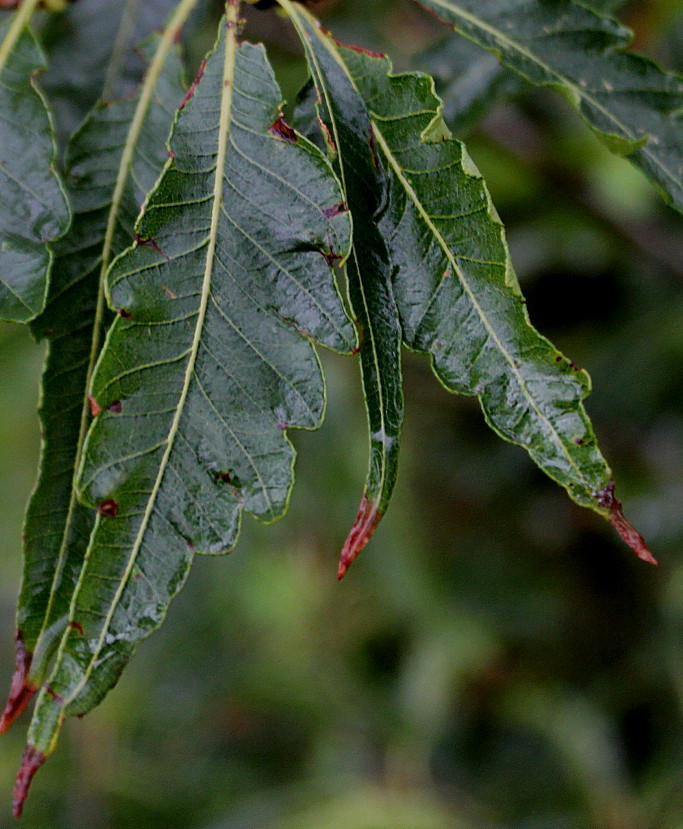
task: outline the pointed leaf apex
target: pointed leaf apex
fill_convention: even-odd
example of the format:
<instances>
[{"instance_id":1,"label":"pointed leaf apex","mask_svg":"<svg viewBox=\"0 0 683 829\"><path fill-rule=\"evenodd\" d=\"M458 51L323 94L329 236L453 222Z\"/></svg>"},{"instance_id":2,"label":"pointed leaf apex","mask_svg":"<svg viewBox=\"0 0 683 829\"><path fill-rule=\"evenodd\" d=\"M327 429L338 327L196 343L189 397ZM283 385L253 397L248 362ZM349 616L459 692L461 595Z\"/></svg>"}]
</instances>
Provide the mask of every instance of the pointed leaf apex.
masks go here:
<instances>
[{"instance_id":1,"label":"pointed leaf apex","mask_svg":"<svg viewBox=\"0 0 683 829\"><path fill-rule=\"evenodd\" d=\"M353 526L342 549L338 571L338 579L341 580L345 575L353 562L368 543L384 514L379 511L377 503L368 499L364 494Z\"/></svg>"},{"instance_id":2,"label":"pointed leaf apex","mask_svg":"<svg viewBox=\"0 0 683 829\"><path fill-rule=\"evenodd\" d=\"M6 733L12 724L23 712L31 701L38 689L28 681L28 677L32 661L33 654L27 651L21 636L17 633L16 642L16 664L7 704L0 720L0 734Z\"/></svg>"},{"instance_id":3,"label":"pointed leaf apex","mask_svg":"<svg viewBox=\"0 0 683 829\"><path fill-rule=\"evenodd\" d=\"M634 552L642 560L657 566L658 562L652 554L642 536L635 529L626 518L623 512L622 504L616 497L614 493L615 487L614 481L611 481L604 489L597 493L598 504L609 511L608 518L622 539Z\"/></svg>"},{"instance_id":4,"label":"pointed leaf apex","mask_svg":"<svg viewBox=\"0 0 683 829\"><path fill-rule=\"evenodd\" d=\"M27 744L23 753L21 766L17 776L14 790L13 807L13 815L17 818L21 817L25 801L28 795L31 783L35 774L45 761L46 756L33 747Z\"/></svg>"}]
</instances>

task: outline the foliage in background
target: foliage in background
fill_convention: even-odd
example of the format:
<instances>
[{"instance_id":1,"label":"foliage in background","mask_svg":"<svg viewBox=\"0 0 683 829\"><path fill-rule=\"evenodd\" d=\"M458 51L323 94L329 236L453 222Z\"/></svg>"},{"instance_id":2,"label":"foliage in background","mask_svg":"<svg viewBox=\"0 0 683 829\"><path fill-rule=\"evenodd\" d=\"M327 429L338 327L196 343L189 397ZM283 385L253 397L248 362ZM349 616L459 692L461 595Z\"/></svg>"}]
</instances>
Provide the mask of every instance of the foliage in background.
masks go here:
<instances>
[{"instance_id":1,"label":"foliage in background","mask_svg":"<svg viewBox=\"0 0 683 829\"><path fill-rule=\"evenodd\" d=\"M569 184L573 184L571 170L563 169L563 164L559 163L559 158L566 158L567 154L560 141L567 141L572 129L567 126L566 115L563 110L557 110L555 105L543 101L543 106L535 105L538 111L527 103L523 105L527 108L522 110L523 113L522 123L527 125L525 133L523 129L521 138L524 139L515 144L513 151L516 155L524 154L530 142L532 145L526 158L510 158L510 148L501 147L501 143L505 143L510 134L510 130L505 128L507 124L504 122L502 127L499 125L497 129L495 121L487 129L494 135L493 143L489 143L489 137L482 143L481 153L484 160L488 156L492 158L500 158L501 152L508 157L508 166L514 171L516 167L519 172L519 178L516 184L514 180L506 182L504 179L500 182L501 192L504 194L502 203L505 204L505 192L515 194L515 187L521 189L521 197L518 197L518 205L523 208L522 216L532 214L533 217L533 203L535 197L540 203L544 203L544 207L547 206L547 195L544 197L542 190L544 177L551 175L560 177L564 175L570 179ZM594 252L592 255L599 260L597 252L605 247L605 239L612 240L612 247L617 250L626 238L632 246L635 246L635 251L630 248L635 261L629 265L635 271L640 260L635 252L643 255L647 263L651 263L652 266L658 264L657 260L660 260L659 263L664 265L667 272L672 271L675 273L675 263L676 263L675 247L671 247L668 256L664 245L664 252L658 249L658 246L650 244L649 247L647 238L644 241L641 233L640 245L644 248L644 252L638 249L638 238L633 239L628 228L620 227L618 219L612 219L609 215L610 211L597 199L597 204L594 203L596 200L594 193L587 194L580 192L577 201L580 216L584 210L586 218L586 226L583 229L579 228L573 256L571 246L565 237L566 227L569 226L575 221L580 224L575 218L570 221L566 213L562 213L561 210L554 220L546 215L540 214L537 221L541 221L541 228L545 229L532 231L535 233L535 238L541 238L546 234L552 241L553 221L556 221L558 229L561 227L560 235L556 233L556 240L546 243L546 257L558 256L558 243L561 241L570 248L566 250L566 261L574 263L576 253L581 251L584 258L590 261L585 262L584 267L589 270L590 266L596 264L591 261L591 255L587 252L591 250ZM484 568L484 574L489 571L487 569L490 565L487 564L487 556L485 548L491 546L492 548L491 555L495 556L495 549L500 549L501 555L506 555L505 550L507 546L507 555L512 559L512 552L515 549L515 544L495 543L495 533L493 539L487 538L487 536L491 536L491 527L488 526L488 533L484 532L482 527L478 535L475 531L468 537L467 533L453 533L451 520L456 520L460 524L464 520L462 517L451 519L448 516L453 512L453 503L459 503L457 497L455 500L449 496L449 491L452 492L453 484L438 487L430 501L435 511L434 515L434 526L444 527L438 531L437 543L446 546L453 545L453 537L460 539L458 546L462 545L462 549L471 551L469 555L463 554L463 560L459 568L454 568L454 571L457 573L458 569L462 570L463 582L477 584L477 568ZM453 656L459 659L464 659L467 664L463 669L466 676L470 670L476 670L468 667L470 658L473 665L489 664L487 655L491 646L495 652L500 645L495 644L500 634L492 636L490 631L482 640L481 632L477 633L477 626L472 624L471 619L479 617L479 613L475 612L479 603L483 603L482 607L485 607L487 601L491 602L495 607L496 601L495 596L504 596L509 601L510 598L510 588L517 583L517 575L513 573L508 574L510 578L507 589L504 584L505 578L501 584L504 591L500 593L492 589L490 584L485 585L482 580L484 575L479 574L478 577L482 584L482 593L473 592L472 599L467 602L467 613L462 615L470 618L470 624L462 624L461 636L453 636L452 641L449 641L449 648L453 647ZM426 471L427 477L422 484L425 489L436 486L433 479L435 469L443 468L447 480L454 475L458 478L464 475L466 470L470 472L473 481L481 477L483 470L487 469L482 457L472 460L469 465L458 457L454 459L450 451L446 454L442 448L437 448L435 453L429 454L429 429L423 435L420 429L421 437L420 437L421 446L419 456L425 458L425 462L428 460L432 463L431 472ZM432 756L432 772L437 783L441 780L445 783L450 780L450 785L453 784L453 780L457 780L457 774L455 776L447 772L442 777L438 773L439 761L438 756L434 754L434 740L426 734L421 737L422 727L406 727L405 717L400 717L400 723L397 723L398 733L403 732L399 741L406 740L408 758L405 762L410 771L406 772L409 778L413 777L422 764L420 759L419 745L424 745L424 749L427 753L425 756ZM342 821L341 825L347 825L348 821L353 819L347 817L347 824L343 823L344 818L333 816L343 814L343 809L356 809L356 813L361 814L365 811L366 815L372 815L374 808L375 814L384 814L386 820L390 822L387 825L401 825L400 820L406 821L405 825L413 825L411 821L415 821L418 818L396 818L391 816L391 809L378 793L376 796L371 794L364 799L362 797L354 799L355 806L350 803L346 807L342 806L337 807L330 805L326 811L329 813L330 825L334 825L334 820ZM405 637L403 630L399 628L396 634L397 641L402 641L405 638L408 644L401 645L401 647L395 646L400 650L407 647L410 648L411 637L408 632L414 624L419 623L419 613L416 611L421 601L424 601L429 604L430 602L434 603L434 596L431 589L422 592L422 598L414 592L416 588L413 588L413 592L408 589L409 582L404 579L401 580L400 589L397 589L395 599L389 602L388 614L390 619L393 615L397 615L398 618L402 618L403 614L394 614L389 608L394 607L393 603L398 602L399 608L402 605L413 606L416 609L412 615L412 621L406 619L403 623L405 625ZM543 167L548 167L540 171L540 180L533 170L533 162L531 160L537 152L541 141L533 135L528 135L528 121L534 124L539 122L541 129L546 122L551 124L559 122L562 128L558 129L558 134L555 137L559 148L556 150L558 158L548 158ZM405 704L410 709L410 701L413 697L413 692L417 693L419 699L422 700L425 692L431 688L431 683L428 681L428 677L433 677L433 669L429 668L429 662L412 664L410 666L403 664L403 671L398 670L405 657L400 655L396 657L397 660L397 666L386 679L385 684L395 686L399 675L406 675L407 672L414 677L413 681L417 682L422 675L422 679L427 684L423 690L420 687L412 690L409 688L405 692ZM505 476L502 473L498 451L493 452L497 460L494 460L491 466L492 481L489 483L489 491L493 485L493 494L488 494L485 486L482 491L472 493L471 504L477 504L478 512L480 503L485 504L488 497L491 505L490 509L499 513L501 510L501 497L503 492L506 500L510 498L504 487ZM523 687L517 689L523 708L525 703L522 701L529 697L529 704L541 711L545 710L549 721L558 720L558 729L560 728L562 717L552 706L548 708L549 702L544 709L543 696L537 698L532 694L526 695ZM540 272L543 257L538 253L537 245L525 243L522 235L522 242L519 247L522 263L524 263L524 254L528 256L533 253L537 257L531 260L530 266L527 268L527 273L534 273L534 269ZM468 688L463 686L463 690L456 692L457 683L451 686L453 680L447 678L452 675L446 670L445 681L446 687L452 687L453 691L442 691L443 702L439 703L435 699L434 715L437 716L438 721L439 716L438 711L442 710L443 704L447 704L447 700L469 693ZM514 589L512 593L517 600L514 604L515 611L520 613L520 625L518 628L523 633L523 637L531 636L529 631L529 614L524 616L523 608L528 605L523 601L523 596L516 593ZM415 387L413 393L416 394L418 389L424 389L424 383L420 379L421 371L411 360L408 368L408 388ZM449 821L448 814L452 813L452 808L449 808L447 804L451 802L447 796L441 807L434 806L434 825L450 825L442 821ZM406 815L411 814L410 809L413 808L423 815L425 822L430 820L429 813L430 809L425 806L424 803L419 803L412 807L410 805L410 798L407 798L404 808ZM556 807L569 813L575 808L580 811L584 807L570 805L576 802L571 797L563 800L561 797L552 800L560 805ZM513 499L513 503L510 505L511 516L517 514L511 507L516 503L518 511L523 514L527 508L527 501L533 502L533 498L520 497L519 499ZM436 727L435 723L430 718L432 715L426 709L416 713L433 723L427 727L430 734L436 728L434 733L442 733L442 728ZM426 408L422 411L422 420L427 420L434 416L435 407L432 398L428 398ZM337 677L341 680L341 688L336 690L333 701L335 704L340 705L343 711L344 706L342 701L344 682L342 676ZM389 558L384 567L391 566L395 569L401 565L397 562L397 551L395 550L388 554ZM318 808L317 819L314 812L307 819L312 827L313 825L322 825L323 819L321 816L323 813ZM472 762L461 750L457 750L458 762L465 769ZM461 410L470 414L467 414L468 422L476 421L476 414L461 403L455 408L459 411ZM657 220L661 222L660 233L662 238L673 238L673 233L667 234L665 218ZM485 801L490 798L492 804L498 804L498 799L490 792L488 793L483 789L479 795ZM582 357L581 343L573 343L569 351L572 355ZM393 646L387 642L379 642L379 653L385 654L390 653ZM557 193L557 182L550 180L551 192L559 203L558 211L562 201ZM386 779L389 784L395 779L391 768L387 768L384 761L381 764L388 776ZM448 615L451 611L444 609L440 612L434 611L436 616L440 618L440 625L443 627L443 623L449 620L440 618L444 614ZM598 157L599 160L595 164L596 170L601 170L606 163L605 158L601 154ZM276 647L268 653L264 653L264 665L268 663L269 659L272 661L273 655L277 653ZM633 195L634 203L647 204L647 198L643 195ZM483 439L482 435L471 434L472 440L467 442L475 446ZM410 573L409 579L415 581L416 586L424 581L415 572ZM581 318L582 309L578 305L579 300L577 300L577 306L571 309L575 315L574 319ZM465 809L464 813L469 814L469 820L476 820L476 807L474 805L472 810ZM472 790L478 789L474 782L463 782L464 790ZM612 301L611 305L608 299L613 292L606 291L605 304L612 309L617 304ZM382 745L387 745L388 736L390 732L387 732L377 738ZM467 457L467 452L472 452L472 446L469 449L463 444L459 449L459 454L462 453L464 457ZM591 734L599 732L599 722L592 720ZM550 334L553 330L552 324L544 327L543 323L539 321L539 327ZM454 632L449 633L448 624L442 634L446 640L450 640ZM303 815L306 814L303 805L299 809L298 814L296 805L291 807L295 814ZM585 707L579 706L576 711L576 717L582 717L585 714ZM604 171L602 173L604 181L602 185L605 188L609 187L609 177ZM597 331L600 331L604 337L603 328L609 331L609 326L601 324L600 327L592 332L595 337ZM375 626L367 617L361 614L362 620L373 630ZM226 825L241 825L239 816L235 816L230 819L232 822ZM554 547L559 547L570 542L559 540L555 536ZM292 825L303 825L303 817L294 817ZM272 681L277 688L277 678L280 672L273 669ZM606 410L610 417L610 422L614 420L615 414L611 411L611 405L607 405ZM616 188L617 202L619 198L624 199L623 189ZM571 280L566 281L567 290L564 292L567 296L574 292L570 289ZM321 706L321 711L324 711L325 694L322 695L322 699L315 702ZM301 602L301 595L296 590L294 595L299 595L299 601L294 600L293 610L296 610L296 606ZM506 799L500 796L501 803L494 808L506 809L504 801ZM244 818L244 821L267 820L263 815L261 818ZM477 737L473 737L476 746L486 742ZM324 769L328 767L323 763L320 765L321 777L324 777ZM618 178L624 178L623 166L618 168L619 172ZM268 673L259 677L269 685ZM671 379L666 375L662 380L666 387ZM557 313L556 302L548 302L548 308L555 308ZM475 687L472 693L478 698L482 695ZM413 378L413 380L418 382L411 384L410 372L417 372ZM281 620L291 625L293 621L296 629L296 622L292 619ZM567 725L567 741L573 729ZM436 573L443 573L443 562L441 562L441 569L437 566ZM586 233L593 242L590 246L586 242ZM610 203L608 189L604 201L608 204ZM501 477L500 490L496 480L497 475ZM457 614L450 614L455 623L458 620ZM275 658L276 667L282 669L283 666ZM541 607L545 607L547 613L552 605L544 605L542 602ZM654 387L656 383L656 378L651 378L651 387ZM539 506L540 514L545 515L545 508ZM537 521L540 525L547 524L547 521L544 522L543 518ZM663 330L674 331L677 330L675 327L665 328ZM677 353L675 343L672 344L673 354ZM359 628L355 634L362 637L362 631ZM511 480L516 480L516 473L513 470ZM312 651L311 654L314 664L317 658ZM491 825L487 823L487 819L482 817L483 825ZM491 626L486 622L482 625L483 629ZM396 779L402 779L400 770L396 773L398 776ZM518 805L517 808L522 810L524 814L524 805ZM609 562L611 567L616 566L616 561ZM464 717L458 719L464 723L468 718ZM604 774L598 775L598 782L604 777ZM590 365L589 360L582 360L582 363ZM502 446L500 450L507 453L509 451ZM277 572L279 577L283 576L280 568ZM552 258L547 266L550 269L552 267ZM331 468L334 469L333 459L330 459ZM327 540L326 545L331 545L334 541ZM577 588L577 602L581 597ZM512 611L513 603L511 601L508 606ZM536 479L535 486L538 487L541 484ZM473 557L471 552L477 550L476 556ZM445 598L446 604L449 605L451 600ZM631 629L632 638L638 641ZM406 547L406 543L399 544L399 547ZM579 546L586 550L586 543ZM653 206L648 207L649 212L654 210ZM640 304L644 308L649 307L645 303ZM675 468L675 456L671 461ZM439 602L435 603L436 608L441 607ZM476 645L477 640L481 640L480 646ZM401 593L405 592L405 597L401 599ZM313 625L309 627L313 636ZM540 577L538 573L532 582ZM362 771L362 767L357 765L355 767ZM496 175L493 173L493 180L495 183ZM467 498L462 506L467 506ZM551 695L554 699L556 695L554 691ZM544 119L544 106L547 114ZM570 540L572 537L571 531L568 534ZM511 457L517 458L517 455L513 453ZM677 525L675 523L669 524L669 527ZM335 617L333 614L330 616L330 621ZM575 184L576 191L581 189ZM543 307L543 303L539 302L539 307ZM647 330L643 322L643 331ZM332 373L341 369L332 369ZM466 564L472 564L463 570ZM350 746L351 743L347 741L345 745ZM389 766L391 767L394 761L389 762ZM514 251L514 234L512 238ZM540 565L532 568L535 571ZM251 825L250 823L244 822L244 825ZM564 188L563 193L570 188ZM535 591L530 589L530 592L535 594ZM432 593L432 599L427 598ZM422 642L422 637L416 637ZM397 802L396 808L401 808ZM558 823L553 824L552 822L549 825L559 825ZM595 229L596 222L599 230ZM485 166L477 159L481 166ZM655 300L649 296L651 302ZM525 547L526 544L516 546ZM387 622L387 625L391 627L391 623ZM530 298L533 304L533 295ZM621 391L621 386L618 386L618 390ZM283 556L283 561L286 560L286 556ZM603 252L602 257L607 258ZM360 693L361 698L363 697L363 692ZM565 746L565 749L568 751L569 747ZM304 477L303 471L300 478ZM307 672L302 672L305 677ZM633 181L627 177L627 181ZM569 317L569 311L567 311L567 317ZM455 405L455 403L449 403L449 405ZM382 616L382 613L378 613L378 616ZM533 613L530 614L530 617L533 618ZM516 626L512 625L512 631ZM236 784L239 791L239 783ZM672 319L673 324L677 321ZM262 674L263 668L259 669ZM541 251L544 249L541 244ZM602 323L602 320L595 321ZM496 661L493 656L490 658ZM595 175L599 178L599 173ZM636 375L636 380L640 375ZM447 405L442 401L442 405ZM519 468L513 464L517 470ZM466 510L466 512L471 512L471 510ZM432 563L436 566L436 561ZM505 634L509 636L509 631ZM310 651L310 647L305 650ZM287 692L286 687L283 692ZM430 693L435 693L433 689ZM505 715L504 719L510 715ZM442 813L442 808L446 811ZM446 459L451 458L450 462ZM486 775L482 774L483 779ZM560 334L563 330L560 328ZM342 374L345 372L342 368ZM511 486L508 482L508 488ZM543 616L543 610L540 615ZM291 668L294 671L295 666ZM439 683L436 683L436 686L439 686ZM385 759L391 760L391 757ZM582 761L585 762L585 756ZM431 825L428 822L425 825ZM429 27L425 24L425 28ZM602 215L602 223L600 219ZM590 234L594 234L592 238ZM618 344L615 348L619 348ZM424 390L420 394L424 394ZM618 350L615 353L619 354ZM613 451L612 456L615 456ZM554 581L550 578L549 581ZM408 720L411 720L409 715ZM343 731L348 729L343 728ZM623 824L623 825L630 825L630 824ZM552 118L549 117L552 114ZM605 430L602 433L605 434ZM277 810L277 806L274 807Z\"/></svg>"}]
</instances>

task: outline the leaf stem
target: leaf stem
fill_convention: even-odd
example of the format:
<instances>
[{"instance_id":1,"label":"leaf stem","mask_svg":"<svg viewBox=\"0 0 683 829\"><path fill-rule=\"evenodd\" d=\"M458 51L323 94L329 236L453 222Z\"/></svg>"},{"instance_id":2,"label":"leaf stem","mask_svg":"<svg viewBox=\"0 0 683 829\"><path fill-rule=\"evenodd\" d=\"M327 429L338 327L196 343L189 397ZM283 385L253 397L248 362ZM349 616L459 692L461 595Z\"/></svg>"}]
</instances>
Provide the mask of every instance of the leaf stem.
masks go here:
<instances>
[{"instance_id":1,"label":"leaf stem","mask_svg":"<svg viewBox=\"0 0 683 829\"><path fill-rule=\"evenodd\" d=\"M5 37L0 45L0 75L4 70L8 59L16 43L24 30L30 23L32 16L41 0L25 0L16 12Z\"/></svg>"}]
</instances>

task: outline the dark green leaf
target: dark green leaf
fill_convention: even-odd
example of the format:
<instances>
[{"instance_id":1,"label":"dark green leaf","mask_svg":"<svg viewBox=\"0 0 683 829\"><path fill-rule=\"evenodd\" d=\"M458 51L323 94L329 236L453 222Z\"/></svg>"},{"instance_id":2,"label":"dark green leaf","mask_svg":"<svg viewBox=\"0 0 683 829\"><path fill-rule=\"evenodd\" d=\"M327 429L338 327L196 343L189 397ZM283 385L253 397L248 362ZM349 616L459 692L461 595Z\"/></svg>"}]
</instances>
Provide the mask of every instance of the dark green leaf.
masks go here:
<instances>
[{"instance_id":1,"label":"dark green leaf","mask_svg":"<svg viewBox=\"0 0 683 829\"><path fill-rule=\"evenodd\" d=\"M175 112L184 95L180 57L173 44L185 15L181 8L179 17L172 20L163 39L155 38L140 51L152 60L147 77L136 99L97 106L72 141L69 152L67 184L74 207L74 222L68 234L56 244L54 273L45 310L31 325L34 336L51 341L44 375L40 411L44 441L39 479L29 505L25 529L24 574L17 619L17 668L6 710L0 723L0 731L5 731L27 704L44 679L50 659L67 624L69 603L78 579L94 518L94 512L78 503L74 489L74 479L91 413L88 389L108 319L104 306L103 277L114 256L129 246L134 236L134 223L147 192L151 189L168 158L166 142Z\"/></svg>"},{"instance_id":2,"label":"dark green leaf","mask_svg":"<svg viewBox=\"0 0 683 829\"><path fill-rule=\"evenodd\" d=\"M616 21L569 0L522 0L514 3L504 0L417 0L461 34L493 53L502 63L534 84L553 87L569 99L596 133L612 151L629 158L655 183L672 206L683 212L683 80L672 74L666 74L652 61L626 51L633 35Z\"/></svg>"},{"instance_id":3,"label":"dark green leaf","mask_svg":"<svg viewBox=\"0 0 683 829\"><path fill-rule=\"evenodd\" d=\"M37 33L48 58L49 67L42 82L56 115L58 134L63 145L80 125L86 115L99 99L118 100L133 96L145 72L144 56L135 48L158 29L161 21L167 18L177 4L176 0L82 0L70 3L63 13L46 15ZM197 0L198 4L205 4L208 0Z\"/></svg>"},{"instance_id":4,"label":"dark green leaf","mask_svg":"<svg viewBox=\"0 0 683 829\"><path fill-rule=\"evenodd\" d=\"M283 123L279 112L280 94L262 47L236 43L238 5L230 2L218 45L177 119L172 140L172 156L137 225L138 243L114 263L109 278L110 300L119 315L109 334L93 382L93 395L100 410L85 445L81 478L82 495L98 514L65 635L48 686L40 692L23 767L32 772L53 749L65 713L83 714L99 701L116 680L137 644L161 623L170 599L182 586L195 551L221 554L234 546L242 508L269 522L284 512L292 483L293 450L284 432L291 427L316 428L324 410L324 389L317 358L308 337L345 353L355 347L355 329L344 313L329 263L334 256L347 257L350 246L349 214L336 211L342 193L329 165L319 151Z\"/></svg>"},{"instance_id":5,"label":"dark green leaf","mask_svg":"<svg viewBox=\"0 0 683 829\"><path fill-rule=\"evenodd\" d=\"M367 481L356 520L342 550L339 572L340 579L369 540L388 507L396 480L400 432L403 419L403 399L400 354L401 333L392 284L392 264L386 243L378 226L378 220L387 203L387 180L374 149L374 139L367 109L345 68L318 29L297 5L285 0L281 4L288 13L302 40L317 95L319 116L335 156L354 225L353 251L347 266L351 303L361 334L360 358L370 434L370 460Z\"/></svg>"},{"instance_id":6,"label":"dark green leaf","mask_svg":"<svg viewBox=\"0 0 683 829\"><path fill-rule=\"evenodd\" d=\"M424 70L434 78L438 95L443 102L443 116L458 137L464 137L495 104L516 94L524 84L521 78L503 67L494 56L483 51L467 39L447 37L419 56L416 62L416 68Z\"/></svg>"},{"instance_id":7,"label":"dark green leaf","mask_svg":"<svg viewBox=\"0 0 683 829\"><path fill-rule=\"evenodd\" d=\"M461 142L451 139L431 77L419 74L392 75L388 58L337 45L305 10L281 0L295 18L305 24L308 37L342 59L369 108L375 142L389 175L389 205L380 223L397 271L393 284L405 341L410 348L430 354L438 377L449 390L479 397L487 421L501 437L522 446L548 475L564 486L575 501L608 517L641 558L654 562L642 539L626 522L614 493L611 471L603 459L582 402L590 388L588 375L572 364L530 326L523 298L510 260L503 229L482 179Z\"/></svg>"},{"instance_id":8,"label":"dark green leaf","mask_svg":"<svg viewBox=\"0 0 683 829\"><path fill-rule=\"evenodd\" d=\"M36 74L45 67L44 60L33 37L23 26L23 17L15 16L0 25L0 173L0 319L25 322L36 316L44 306L52 258L48 244L63 235L70 221L69 206L55 167L56 148L52 126L46 103L36 84Z\"/></svg>"}]
</instances>

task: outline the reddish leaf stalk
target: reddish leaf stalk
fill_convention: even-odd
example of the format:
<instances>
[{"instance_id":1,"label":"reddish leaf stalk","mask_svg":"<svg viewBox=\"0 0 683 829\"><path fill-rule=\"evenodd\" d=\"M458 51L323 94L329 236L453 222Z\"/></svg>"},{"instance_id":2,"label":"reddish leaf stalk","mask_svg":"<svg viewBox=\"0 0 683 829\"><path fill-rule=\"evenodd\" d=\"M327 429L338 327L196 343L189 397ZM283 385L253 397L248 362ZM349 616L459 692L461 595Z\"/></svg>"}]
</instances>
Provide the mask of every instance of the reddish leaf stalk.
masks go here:
<instances>
[{"instance_id":1,"label":"reddish leaf stalk","mask_svg":"<svg viewBox=\"0 0 683 829\"><path fill-rule=\"evenodd\" d=\"M46 756L28 744L25 748L22 758L21 766L16 779L14 791L13 806L13 813L16 818L21 817L24 805L27 798L32 780L35 774L45 761Z\"/></svg>"},{"instance_id":2,"label":"reddish leaf stalk","mask_svg":"<svg viewBox=\"0 0 683 829\"><path fill-rule=\"evenodd\" d=\"M12 724L23 712L29 704L37 691L37 687L28 681L28 677L32 661L33 654L27 651L21 635L17 632L16 641L16 666L12 681L8 700L0 721L0 734L6 733Z\"/></svg>"},{"instance_id":3,"label":"reddish leaf stalk","mask_svg":"<svg viewBox=\"0 0 683 829\"><path fill-rule=\"evenodd\" d=\"M338 572L338 580L342 579L353 562L368 543L383 516L376 503L370 500L364 494L362 498L356 519L342 549Z\"/></svg>"},{"instance_id":4,"label":"reddish leaf stalk","mask_svg":"<svg viewBox=\"0 0 683 829\"><path fill-rule=\"evenodd\" d=\"M610 511L609 519L622 539L634 552L642 560L657 566L658 562L652 554L642 536L635 529L626 518L623 512L622 504L616 497L614 493L615 487L614 481L611 481L604 489L598 492L596 496L599 505Z\"/></svg>"}]
</instances>

